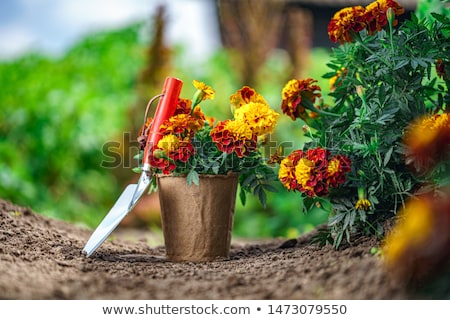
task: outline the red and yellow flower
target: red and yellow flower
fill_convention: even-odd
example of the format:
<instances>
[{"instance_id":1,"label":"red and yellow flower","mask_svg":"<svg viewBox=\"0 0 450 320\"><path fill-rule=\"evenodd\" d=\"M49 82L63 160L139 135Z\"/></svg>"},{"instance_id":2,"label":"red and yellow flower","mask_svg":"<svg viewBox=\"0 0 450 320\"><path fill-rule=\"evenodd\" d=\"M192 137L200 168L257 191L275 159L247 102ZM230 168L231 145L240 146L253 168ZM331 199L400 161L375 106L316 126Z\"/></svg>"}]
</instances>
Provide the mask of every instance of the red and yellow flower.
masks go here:
<instances>
[{"instance_id":1,"label":"red and yellow flower","mask_svg":"<svg viewBox=\"0 0 450 320\"><path fill-rule=\"evenodd\" d=\"M334 42L344 43L347 42L353 42L353 33L357 33L363 30L366 26L366 22L364 16L365 12L365 8L361 6L350 7L344 8L335 13L328 25L328 34L331 41Z\"/></svg>"},{"instance_id":2,"label":"red and yellow flower","mask_svg":"<svg viewBox=\"0 0 450 320\"><path fill-rule=\"evenodd\" d=\"M287 190L299 191L312 198L318 196L318 197L328 195L330 186L335 188L344 183L346 179L345 174L351 170L351 162L349 158L343 155L337 155L329 159L330 155L329 151L319 147L305 151L297 150L292 153L281 161L279 172L279 178L281 182Z\"/></svg>"},{"instance_id":3,"label":"red and yellow flower","mask_svg":"<svg viewBox=\"0 0 450 320\"><path fill-rule=\"evenodd\" d=\"M321 90L320 86L316 85L317 81L311 78L301 80L295 79L289 80L282 90L282 103L281 108L284 114L288 115L293 120L300 118L304 120L308 119L309 115L307 112L308 104L314 104L321 96Z\"/></svg>"},{"instance_id":4,"label":"red and yellow flower","mask_svg":"<svg viewBox=\"0 0 450 320\"><path fill-rule=\"evenodd\" d=\"M256 150L257 138L250 128L245 122L234 120L219 121L216 126L211 130L210 135L216 144L218 149L229 154L235 152L237 156L241 158L250 154L250 152Z\"/></svg>"},{"instance_id":5,"label":"red and yellow flower","mask_svg":"<svg viewBox=\"0 0 450 320\"><path fill-rule=\"evenodd\" d=\"M395 17L404 13L404 8L395 1L393 0L377 0L364 7L360 6L356 6L344 8L335 13L328 25L328 34L331 41L340 43L353 42L355 34L365 29L369 35L374 34L388 24L388 18L389 14L392 15L392 25L394 26L399 22Z\"/></svg>"},{"instance_id":6,"label":"red and yellow flower","mask_svg":"<svg viewBox=\"0 0 450 320\"><path fill-rule=\"evenodd\" d=\"M388 9L391 8L393 15L393 19L392 24L393 26L397 25L398 21L395 17L404 13L404 8L395 1L393 0L377 0L366 6L365 10L366 10L364 17L366 21L366 28L369 35L375 34L377 32L382 30L382 28L388 24Z\"/></svg>"},{"instance_id":7,"label":"red and yellow flower","mask_svg":"<svg viewBox=\"0 0 450 320\"><path fill-rule=\"evenodd\" d=\"M245 86L235 92L230 97L230 104L233 110L237 109L244 105L248 104L252 102L258 103L267 104L267 103L263 96L257 93L253 88L246 86Z\"/></svg>"},{"instance_id":8,"label":"red and yellow flower","mask_svg":"<svg viewBox=\"0 0 450 320\"><path fill-rule=\"evenodd\" d=\"M299 161L303 156L303 150L295 150L289 155L281 160L279 170L278 176L280 181L283 185L288 191L293 190L297 190L299 187L295 175L295 168Z\"/></svg>"}]
</instances>

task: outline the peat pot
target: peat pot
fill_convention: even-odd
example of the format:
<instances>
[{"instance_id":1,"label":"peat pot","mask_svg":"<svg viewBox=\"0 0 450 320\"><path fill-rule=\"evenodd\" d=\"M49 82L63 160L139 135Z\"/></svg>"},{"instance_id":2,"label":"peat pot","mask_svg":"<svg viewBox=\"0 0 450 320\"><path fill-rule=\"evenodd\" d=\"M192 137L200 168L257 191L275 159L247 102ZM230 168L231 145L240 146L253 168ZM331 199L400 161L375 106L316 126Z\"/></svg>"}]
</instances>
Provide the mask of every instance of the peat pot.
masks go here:
<instances>
[{"instance_id":1,"label":"peat pot","mask_svg":"<svg viewBox=\"0 0 450 320\"><path fill-rule=\"evenodd\" d=\"M199 175L199 185L192 184L188 185L186 176L159 175L157 179L161 211L162 226L166 251L166 256L169 261L209 261L229 259L231 241L238 180L238 174L233 173L226 175Z\"/></svg>"}]
</instances>

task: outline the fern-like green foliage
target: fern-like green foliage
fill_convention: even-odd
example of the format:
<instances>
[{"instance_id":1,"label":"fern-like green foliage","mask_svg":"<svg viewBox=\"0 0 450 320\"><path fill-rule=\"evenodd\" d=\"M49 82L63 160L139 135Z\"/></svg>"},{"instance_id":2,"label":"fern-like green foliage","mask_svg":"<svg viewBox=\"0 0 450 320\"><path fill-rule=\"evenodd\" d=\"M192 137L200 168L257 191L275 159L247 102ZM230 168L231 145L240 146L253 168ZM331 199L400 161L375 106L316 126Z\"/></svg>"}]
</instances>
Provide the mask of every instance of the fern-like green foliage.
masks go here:
<instances>
[{"instance_id":1,"label":"fern-like green foliage","mask_svg":"<svg viewBox=\"0 0 450 320\"><path fill-rule=\"evenodd\" d=\"M337 248L344 239L350 240L350 235L356 230L364 230L381 235L384 221L395 214L409 196L423 183L405 164L402 141L405 128L419 116L443 111L449 104L449 83L437 77L435 70L436 60L442 60L448 67L450 52L450 19L444 15L432 14L433 19L419 19L413 14L410 19L392 29L383 30L373 35L369 35L363 31L355 36L356 41L342 45L333 50L331 61L328 65L332 70L323 77L330 78L340 73L336 81L336 89L330 94L336 103L330 111L340 114L340 118L322 116L306 148L319 145L333 152L345 154L352 159L352 171L348 176L347 184L329 195L334 208L330 215L328 235L322 232L319 242L325 243L331 234L334 244ZM367 208L357 208L354 203L363 198L369 200L371 205Z\"/></svg>"}]
</instances>

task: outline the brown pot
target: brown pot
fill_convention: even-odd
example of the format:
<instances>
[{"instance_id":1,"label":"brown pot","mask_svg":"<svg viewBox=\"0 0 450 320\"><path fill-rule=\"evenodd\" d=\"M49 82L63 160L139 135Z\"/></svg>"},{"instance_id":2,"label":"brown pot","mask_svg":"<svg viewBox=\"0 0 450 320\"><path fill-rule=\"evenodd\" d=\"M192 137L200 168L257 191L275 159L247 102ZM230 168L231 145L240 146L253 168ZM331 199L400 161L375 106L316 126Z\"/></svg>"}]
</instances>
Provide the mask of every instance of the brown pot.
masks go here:
<instances>
[{"instance_id":1,"label":"brown pot","mask_svg":"<svg viewBox=\"0 0 450 320\"><path fill-rule=\"evenodd\" d=\"M160 203L162 224L167 259L171 261L202 261L225 260L229 258L238 180L238 174L233 173L228 175L199 175L199 185L187 185L186 177L167 175L161 175L157 177Z\"/></svg>"}]
</instances>

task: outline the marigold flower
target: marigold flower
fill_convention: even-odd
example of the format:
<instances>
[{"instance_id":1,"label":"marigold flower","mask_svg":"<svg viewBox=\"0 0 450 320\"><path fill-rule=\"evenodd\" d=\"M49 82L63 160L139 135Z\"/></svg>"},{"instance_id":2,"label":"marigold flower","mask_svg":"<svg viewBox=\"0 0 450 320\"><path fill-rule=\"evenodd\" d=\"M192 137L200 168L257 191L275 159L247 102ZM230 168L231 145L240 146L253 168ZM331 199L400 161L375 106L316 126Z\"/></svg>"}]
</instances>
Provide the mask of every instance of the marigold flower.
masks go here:
<instances>
[{"instance_id":1,"label":"marigold flower","mask_svg":"<svg viewBox=\"0 0 450 320\"><path fill-rule=\"evenodd\" d=\"M190 99L180 98L179 98L178 102L174 115L181 114L191 114L192 102Z\"/></svg>"},{"instance_id":2,"label":"marigold flower","mask_svg":"<svg viewBox=\"0 0 450 320\"><path fill-rule=\"evenodd\" d=\"M296 190L298 188L298 184L295 175L295 168L298 162L303 156L303 150L295 150L288 156L281 160L279 170L278 177L280 181L283 185L288 191L292 190Z\"/></svg>"},{"instance_id":3,"label":"marigold flower","mask_svg":"<svg viewBox=\"0 0 450 320\"><path fill-rule=\"evenodd\" d=\"M330 152L320 147L303 151L297 150L292 153L281 161L279 172L279 178L282 184L289 190L299 191L305 194L309 197L324 196L328 194L330 187L336 187L345 182L345 173L350 171L350 159L342 155L337 155L329 161Z\"/></svg>"},{"instance_id":4,"label":"marigold flower","mask_svg":"<svg viewBox=\"0 0 450 320\"><path fill-rule=\"evenodd\" d=\"M383 246L383 256L386 267L397 276L409 280L413 279L416 280L430 276L444 266L450 257L450 207L450 201L448 190L441 190L444 196L437 196L433 193L428 193L409 199L404 207L397 214L397 220L393 228L385 238Z\"/></svg>"},{"instance_id":5,"label":"marigold flower","mask_svg":"<svg viewBox=\"0 0 450 320\"><path fill-rule=\"evenodd\" d=\"M386 246L384 251L384 256L387 263L391 264L395 261L397 261L409 246L413 246L421 243L431 234L433 221L432 220L433 217L431 205L427 199L412 199L407 204L403 210L399 214L400 219L395 230L388 235L385 240Z\"/></svg>"},{"instance_id":6,"label":"marigold flower","mask_svg":"<svg viewBox=\"0 0 450 320\"><path fill-rule=\"evenodd\" d=\"M300 118L306 120L308 117L306 110L308 107L304 101L302 105L302 100L308 100L308 102L314 104L317 99L321 97L321 90L320 86L314 84L318 81L310 78L303 80L291 79L285 86L282 90L282 103L281 108L284 114L288 115L293 120Z\"/></svg>"},{"instance_id":7,"label":"marigold flower","mask_svg":"<svg viewBox=\"0 0 450 320\"><path fill-rule=\"evenodd\" d=\"M189 138L180 139L176 136L172 134L168 134L161 138L157 145L157 147L152 150L150 158L150 165L157 168L161 169L163 173L168 174L176 168L176 161L187 162L190 157L195 153L195 149L189 139Z\"/></svg>"},{"instance_id":8,"label":"marigold flower","mask_svg":"<svg viewBox=\"0 0 450 320\"><path fill-rule=\"evenodd\" d=\"M156 147L153 147L150 153L149 162L152 167L157 168L161 170L163 174L169 174L174 170L176 169L176 165L174 161L165 155L163 151L155 146ZM163 154L160 153L162 152Z\"/></svg>"},{"instance_id":9,"label":"marigold flower","mask_svg":"<svg viewBox=\"0 0 450 320\"><path fill-rule=\"evenodd\" d=\"M331 159L328 163L327 171L329 184L332 187L338 187L339 185L344 183L346 179L345 174L351 171L351 160L347 157L343 155L337 155Z\"/></svg>"},{"instance_id":10,"label":"marigold flower","mask_svg":"<svg viewBox=\"0 0 450 320\"><path fill-rule=\"evenodd\" d=\"M369 35L375 34L377 31L381 31L383 27L388 24L388 20L387 13L390 7L395 17L404 13L404 8L394 0L378 0L373 2L366 6L365 10L364 18L366 22L366 28ZM394 18L392 24L394 26L398 24L398 20Z\"/></svg>"},{"instance_id":11,"label":"marigold flower","mask_svg":"<svg viewBox=\"0 0 450 320\"><path fill-rule=\"evenodd\" d=\"M220 121L211 131L210 135L217 146L219 150L231 154L229 153L235 152L238 157L248 156L250 152L256 150L256 145L257 139L248 125L242 121L230 120Z\"/></svg>"},{"instance_id":12,"label":"marigold flower","mask_svg":"<svg viewBox=\"0 0 450 320\"><path fill-rule=\"evenodd\" d=\"M300 186L300 191L305 192L309 195L314 193L314 185L316 184L317 180L313 173L312 175L310 171L314 171L315 163L305 158L301 158L298 162L295 168L295 177L297 182Z\"/></svg>"},{"instance_id":13,"label":"marigold flower","mask_svg":"<svg viewBox=\"0 0 450 320\"><path fill-rule=\"evenodd\" d=\"M197 90L195 94L194 95L192 104L195 106L199 103L204 100L210 99L213 100L215 96L215 90L214 90L209 86L202 82L195 80L193 80L193 84L194 86Z\"/></svg>"},{"instance_id":14,"label":"marigold flower","mask_svg":"<svg viewBox=\"0 0 450 320\"><path fill-rule=\"evenodd\" d=\"M355 209L357 210L361 210L359 209L366 211L371 207L371 202L367 199L359 199L356 203L355 205Z\"/></svg>"},{"instance_id":15,"label":"marigold flower","mask_svg":"<svg viewBox=\"0 0 450 320\"><path fill-rule=\"evenodd\" d=\"M237 109L244 105L245 105L251 102L266 104L268 104L262 95L258 94L253 88L246 86L245 86L240 89L236 91L237 92L230 96L230 102L232 109Z\"/></svg>"},{"instance_id":16,"label":"marigold flower","mask_svg":"<svg viewBox=\"0 0 450 320\"><path fill-rule=\"evenodd\" d=\"M158 143L157 146L159 149L163 150L166 155L168 155L172 152L179 149L180 141L177 136L176 136L172 134L168 134L168 135L163 136Z\"/></svg>"},{"instance_id":17,"label":"marigold flower","mask_svg":"<svg viewBox=\"0 0 450 320\"><path fill-rule=\"evenodd\" d=\"M193 136L196 132L202 128L204 123L202 119L198 119L188 114L178 114L173 116L164 122L160 127L160 133L164 135L172 133L172 134L185 135Z\"/></svg>"},{"instance_id":18,"label":"marigold flower","mask_svg":"<svg viewBox=\"0 0 450 320\"><path fill-rule=\"evenodd\" d=\"M353 38L352 33L357 33L363 30L366 26L365 18L364 16L365 12L365 8L361 6L350 7L344 8L335 13L328 25L328 33L329 37L332 42L337 42L341 43L349 42L353 42Z\"/></svg>"},{"instance_id":19,"label":"marigold flower","mask_svg":"<svg viewBox=\"0 0 450 320\"><path fill-rule=\"evenodd\" d=\"M256 102L251 102L246 104L235 110L234 115L235 120L244 122L248 125L255 135L260 136L268 133L272 133L275 128L279 114L270 108L266 103Z\"/></svg>"},{"instance_id":20,"label":"marigold flower","mask_svg":"<svg viewBox=\"0 0 450 320\"><path fill-rule=\"evenodd\" d=\"M404 142L406 146L406 163L411 164L419 171L427 171L437 162L445 158L450 151L450 114L446 113L442 114L437 114L420 118L413 122L407 129L404 138Z\"/></svg>"}]
</instances>

